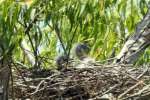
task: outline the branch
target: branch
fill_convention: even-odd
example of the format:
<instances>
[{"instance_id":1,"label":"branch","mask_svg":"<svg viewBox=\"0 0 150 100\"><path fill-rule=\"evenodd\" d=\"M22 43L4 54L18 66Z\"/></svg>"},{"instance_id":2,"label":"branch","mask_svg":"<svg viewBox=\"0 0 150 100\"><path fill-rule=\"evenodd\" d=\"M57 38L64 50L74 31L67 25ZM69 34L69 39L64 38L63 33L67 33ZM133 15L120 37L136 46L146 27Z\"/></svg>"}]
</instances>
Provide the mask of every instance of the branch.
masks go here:
<instances>
[{"instance_id":1,"label":"branch","mask_svg":"<svg viewBox=\"0 0 150 100\"><path fill-rule=\"evenodd\" d=\"M145 16L141 22L137 24L137 26L135 32L127 41L124 45L121 51L118 55L116 60L115 63L122 63L131 64L135 62L146 49L146 48L150 46L150 8L149 8L146 15Z\"/></svg>"}]
</instances>

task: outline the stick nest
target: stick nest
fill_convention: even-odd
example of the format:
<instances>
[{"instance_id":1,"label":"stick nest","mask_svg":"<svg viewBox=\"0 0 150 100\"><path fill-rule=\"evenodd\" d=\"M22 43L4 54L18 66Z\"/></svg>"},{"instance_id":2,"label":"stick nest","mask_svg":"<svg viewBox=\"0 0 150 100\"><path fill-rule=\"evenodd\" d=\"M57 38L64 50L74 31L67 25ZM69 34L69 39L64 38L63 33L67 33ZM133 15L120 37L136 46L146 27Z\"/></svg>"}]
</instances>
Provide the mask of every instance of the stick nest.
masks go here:
<instances>
[{"instance_id":1,"label":"stick nest","mask_svg":"<svg viewBox=\"0 0 150 100\"><path fill-rule=\"evenodd\" d=\"M22 68L18 70L14 70L13 79L13 87L10 88L11 92L10 96L14 98L28 99L35 100L132 100L149 100L150 94L150 66L148 65L144 65L140 67L136 68L132 66L128 65L108 65L103 64L99 65L96 65L92 67L88 68L74 68L70 67L62 70L61 71L53 70L46 70L42 69L42 70L35 71L28 69Z\"/></svg>"}]
</instances>

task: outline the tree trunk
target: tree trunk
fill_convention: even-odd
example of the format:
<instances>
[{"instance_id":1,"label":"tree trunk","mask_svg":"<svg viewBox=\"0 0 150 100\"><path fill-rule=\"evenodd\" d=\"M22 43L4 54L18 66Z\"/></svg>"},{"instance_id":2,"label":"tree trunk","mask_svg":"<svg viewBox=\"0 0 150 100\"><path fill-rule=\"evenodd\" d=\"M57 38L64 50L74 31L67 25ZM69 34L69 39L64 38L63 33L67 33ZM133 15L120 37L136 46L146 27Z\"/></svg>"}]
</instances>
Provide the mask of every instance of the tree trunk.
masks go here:
<instances>
[{"instance_id":1,"label":"tree trunk","mask_svg":"<svg viewBox=\"0 0 150 100\"><path fill-rule=\"evenodd\" d=\"M117 57L117 60L116 58L115 63L122 63L131 64L135 62L145 50L149 45L150 47L150 6L149 8L146 15L145 16L141 22L137 24L137 26L135 32L127 41L124 45L121 51Z\"/></svg>"},{"instance_id":2,"label":"tree trunk","mask_svg":"<svg viewBox=\"0 0 150 100\"><path fill-rule=\"evenodd\" d=\"M8 96L9 96L8 92L9 86L9 81L11 69L10 68L8 65L8 63L1 63L0 68L0 100L8 100Z\"/></svg>"}]
</instances>

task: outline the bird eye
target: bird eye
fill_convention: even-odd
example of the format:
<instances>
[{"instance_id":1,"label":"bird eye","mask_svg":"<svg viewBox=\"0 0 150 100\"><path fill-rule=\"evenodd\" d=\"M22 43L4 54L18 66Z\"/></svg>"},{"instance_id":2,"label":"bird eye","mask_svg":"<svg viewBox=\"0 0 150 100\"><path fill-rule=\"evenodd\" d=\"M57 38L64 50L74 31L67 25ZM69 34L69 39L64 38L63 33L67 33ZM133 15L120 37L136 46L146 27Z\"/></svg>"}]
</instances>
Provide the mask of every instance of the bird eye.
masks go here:
<instances>
[{"instance_id":1,"label":"bird eye","mask_svg":"<svg viewBox=\"0 0 150 100\"><path fill-rule=\"evenodd\" d=\"M119 63L121 60L122 59L118 59L117 58L116 63Z\"/></svg>"},{"instance_id":2,"label":"bird eye","mask_svg":"<svg viewBox=\"0 0 150 100\"><path fill-rule=\"evenodd\" d=\"M136 51L137 50L132 50L131 53L135 53Z\"/></svg>"}]
</instances>

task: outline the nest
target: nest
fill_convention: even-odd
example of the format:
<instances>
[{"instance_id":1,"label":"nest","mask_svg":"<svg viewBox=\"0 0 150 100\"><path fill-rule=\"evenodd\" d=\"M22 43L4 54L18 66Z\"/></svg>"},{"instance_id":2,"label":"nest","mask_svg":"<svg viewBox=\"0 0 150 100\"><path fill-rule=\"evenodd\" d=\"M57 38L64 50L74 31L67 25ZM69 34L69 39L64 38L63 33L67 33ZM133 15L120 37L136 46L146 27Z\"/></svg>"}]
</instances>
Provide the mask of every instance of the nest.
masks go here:
<instances>
[{"instance_id":1,"label":"nest","mask_svg":"<svg viewBox=\"0 0 150 100\"><path fill-rule=\"evenodd\" d=\"M60 71L54 70L43 70L35 71L28 69L22 69L15 71L15 74L13 74L14 79L13 83L13 87L11 87L10 97L16 98L19 99L40 100L149 100L150 94L150 70L149 65L144 65L140 67L136 68L132 66L128 65L109 65L101 64L103 65L98 65L93 67L87 68L71 68L71 67L64 69Z\"/></svg>"}]
</instances>

